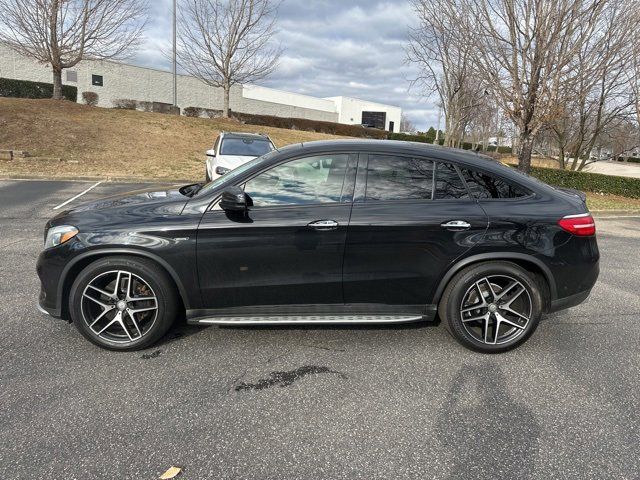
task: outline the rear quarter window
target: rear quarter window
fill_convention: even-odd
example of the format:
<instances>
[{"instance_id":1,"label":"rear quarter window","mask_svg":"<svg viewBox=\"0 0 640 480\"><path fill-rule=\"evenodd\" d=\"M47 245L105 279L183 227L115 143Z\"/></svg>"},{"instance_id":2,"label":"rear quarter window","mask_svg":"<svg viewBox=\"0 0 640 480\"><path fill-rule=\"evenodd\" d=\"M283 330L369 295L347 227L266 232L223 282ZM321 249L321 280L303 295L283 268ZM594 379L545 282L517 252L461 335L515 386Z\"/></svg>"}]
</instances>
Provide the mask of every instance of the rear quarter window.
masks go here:
<instances>
[{"instance_id":1,"label":"rear quarter window","mask_svg":"<svg viewBox=\"0 0 640 480\"><path fill-rule=\"evenodd\" d=\"M516 198L528 196L530 192L524 188L507 181L499 177L481 172L465 168L461 168L461 173L474 197L481 199L497 199Z\"/></svg>"}]
</instances>

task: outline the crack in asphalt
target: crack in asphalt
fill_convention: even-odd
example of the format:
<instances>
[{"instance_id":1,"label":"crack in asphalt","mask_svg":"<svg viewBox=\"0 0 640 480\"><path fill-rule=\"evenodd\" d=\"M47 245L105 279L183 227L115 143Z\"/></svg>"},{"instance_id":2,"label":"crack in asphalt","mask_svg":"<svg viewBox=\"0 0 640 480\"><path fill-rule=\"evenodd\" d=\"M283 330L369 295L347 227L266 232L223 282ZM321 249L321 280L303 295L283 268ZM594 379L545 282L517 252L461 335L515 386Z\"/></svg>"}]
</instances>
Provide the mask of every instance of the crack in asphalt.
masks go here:
<instances>
[{"instance_id":1,"label":"crack in asphalt","mask_svg":"<svg viewBox=\"0 0 640 480\"><path fill-rule=\"evenodd\" d=\"M322 350L326 351L345 352L346 352L346 349L342 349L329 347L312 345L303 344L299 344L299 345L304 347Z\"/></svg>"}]
</instances>

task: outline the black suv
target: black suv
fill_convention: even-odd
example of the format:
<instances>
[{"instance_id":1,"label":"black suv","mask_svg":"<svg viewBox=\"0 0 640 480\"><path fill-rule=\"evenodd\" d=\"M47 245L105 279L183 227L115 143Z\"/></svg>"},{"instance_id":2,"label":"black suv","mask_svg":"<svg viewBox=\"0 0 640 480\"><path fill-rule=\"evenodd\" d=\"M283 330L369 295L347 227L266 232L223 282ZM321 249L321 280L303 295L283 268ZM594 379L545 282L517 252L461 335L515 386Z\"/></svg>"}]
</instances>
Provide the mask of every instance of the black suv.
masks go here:
<instances>
[{"instance_id":1,"label":"black suv","mask_svg":"<svg viewBox=\"0 0 640 480\"><path fill-rule=\"evenodd\" d=\"M363 324L429 321L438 318L461 344L482 352L502 352L522 343L535 331L542 313L574 306L586 299L599 274L599 257L594 224L581 193L553 188L488 158L473 153L404 142L347 140L305 143L276 150L239 167L211 183L190 185L166 191L140 191L83 205L60 214L46 224L45 247L36 266L42 285L39 303L43 313L72 320L85 337L101 347L120 350L144 348L159 340L181 313L193 324L253 325L258 324Z\"/></svg>"}]
</instances>

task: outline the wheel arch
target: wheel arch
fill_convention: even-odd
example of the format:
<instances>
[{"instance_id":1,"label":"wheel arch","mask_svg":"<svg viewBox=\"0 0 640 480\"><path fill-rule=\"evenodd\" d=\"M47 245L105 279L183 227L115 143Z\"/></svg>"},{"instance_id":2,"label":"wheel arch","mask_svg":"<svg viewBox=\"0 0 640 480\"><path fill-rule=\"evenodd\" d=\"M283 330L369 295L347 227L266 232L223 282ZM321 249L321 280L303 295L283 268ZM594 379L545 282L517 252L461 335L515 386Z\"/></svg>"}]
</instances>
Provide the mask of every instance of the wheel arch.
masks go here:
<instances>
[{"instance_id":1,"label":"wheel arch","mask_svg":"<svg viewBox=\"0 0 640 480\"><path fill-rule=\"evenodd\" d=\"M455 275L464 268L472 265L489 261L509 261L516 264L529 271L542 277L546 282L548 291L543 293L548 295L548 299L544 299L546 307L557 298L556 291L556 284L553 276L549 268L539 259L531 255L512 252L500 252L496 253L487 253L474 255L457 261L445 274L441 279L435 292L432 303L438 305L444 291L448 284Z\"/></svg>"},{"instance_id":2,"label":"wheel arch","mask_svg":"<svg viewBox=\"0 0 640 480\"><path fill-rule=\"evenodd\" d=\"M143 250L124 248L116 249L102 249L89 251L79 255L66 265L62 273L57 294L57 302L61 309L61 318L70 320L70 315L68 301L64 301L65 298L69 298L70 291L74 281L84 268L95 261L103 258L124 255L128 256L145 258L151 260L159 266L167 273L174 284L185 309L189 308L189 303L186 291L176 272L165 260L154 254Z\"/></svg>"}]
</instances>

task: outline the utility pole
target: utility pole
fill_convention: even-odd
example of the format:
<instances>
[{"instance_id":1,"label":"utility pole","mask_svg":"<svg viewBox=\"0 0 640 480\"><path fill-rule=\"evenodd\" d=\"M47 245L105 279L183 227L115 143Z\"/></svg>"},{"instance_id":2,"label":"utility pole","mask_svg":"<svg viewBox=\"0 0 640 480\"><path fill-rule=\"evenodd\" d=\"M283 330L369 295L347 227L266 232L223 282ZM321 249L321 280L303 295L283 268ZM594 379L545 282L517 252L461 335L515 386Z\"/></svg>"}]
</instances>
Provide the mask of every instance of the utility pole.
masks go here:
<instances>
[{"instance_id":1,"label":"utility pole","mask_svg":"<svg viewBox=\"0 0 640 480\"><path fill-rule=\"evenodd\" d=\"M173 0L173 63L172 67L173 79L173 106L177 108L177 43L177 0Z\"/></svg>"}]
</instances>

